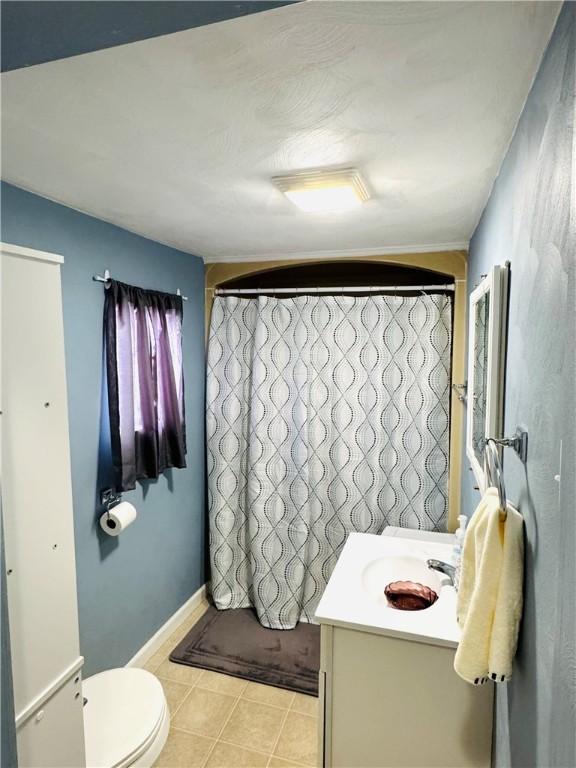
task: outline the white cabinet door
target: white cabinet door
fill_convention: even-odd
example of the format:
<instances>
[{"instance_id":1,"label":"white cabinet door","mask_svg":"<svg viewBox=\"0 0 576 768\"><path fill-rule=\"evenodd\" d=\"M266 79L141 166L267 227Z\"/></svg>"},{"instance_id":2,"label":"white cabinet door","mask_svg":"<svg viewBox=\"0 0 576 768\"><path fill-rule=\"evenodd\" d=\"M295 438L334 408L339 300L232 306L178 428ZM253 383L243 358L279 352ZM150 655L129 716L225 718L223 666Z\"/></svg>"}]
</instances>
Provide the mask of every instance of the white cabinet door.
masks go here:
<instances>
[{"instance_id":1,"label":"white cabinet door","mask_svg":"<svg viewBox=\"0 0 576 768\"><path fill-rule=\"evenodd\" d=\"M41 762L27 763L24 754L35 754L34 760L42 759L35 748L22 747L21 734L38 704L56 696L59 687L73 685L82 661L79 655L79 643L64 345L60 276L60 257L2 244L2 502L4 519L8 601L16 721L19 727L19 765L54 766L61 757L46 753ZM81 694L58 732L58 719L54 714L49 718L55 737L83 743ZM83 748L74 757L76 767L84 764ZM64 712L63 704L52 704L51 711ZM35 733L47 730L40 718ZM81 739L75 740L72 732L80 732ZM48 750L49 740L42 742Z\"/></svg>"}]
</instances>

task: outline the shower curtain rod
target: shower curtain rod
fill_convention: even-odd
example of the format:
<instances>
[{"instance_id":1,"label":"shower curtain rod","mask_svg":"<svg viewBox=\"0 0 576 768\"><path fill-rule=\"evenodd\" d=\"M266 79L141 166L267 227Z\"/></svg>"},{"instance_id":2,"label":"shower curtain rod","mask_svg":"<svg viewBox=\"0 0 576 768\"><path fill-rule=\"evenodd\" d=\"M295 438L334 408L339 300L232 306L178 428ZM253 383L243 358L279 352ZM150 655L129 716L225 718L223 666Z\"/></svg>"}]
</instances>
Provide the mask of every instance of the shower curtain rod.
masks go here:
<instances>
[{"instance_id":1,"label":"shower curtain rod","mask_svg":"<svg viewBox=\"0 0 576 768\"><path fill-rule=\"evenodd\" d=\"M263 294L284 294L323 293L336 294L346 292L360 293L401 292L438 290L449 291L454 291L454 284L447 284L445 285L418 285L384 286L313 287L277 288L254 288L226 289L216 288L215 295Z\"/></svg>"}]
</instances>

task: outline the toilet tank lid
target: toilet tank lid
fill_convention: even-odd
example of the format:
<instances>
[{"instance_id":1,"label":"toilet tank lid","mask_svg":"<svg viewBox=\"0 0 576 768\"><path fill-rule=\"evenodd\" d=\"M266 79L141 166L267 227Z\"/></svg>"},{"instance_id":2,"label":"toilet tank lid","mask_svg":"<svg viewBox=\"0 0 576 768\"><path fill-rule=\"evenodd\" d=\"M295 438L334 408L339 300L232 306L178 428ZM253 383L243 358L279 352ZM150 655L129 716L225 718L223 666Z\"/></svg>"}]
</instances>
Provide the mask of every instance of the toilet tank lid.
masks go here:
<instances>
[{"instance_id":1,"label":"toilet tank lid","mask_svg":"<svg viewBox=\"0 0 576 768\"><path fill-rule=\"evenodd\" d=\"M83 680L83 695L86 702L84 709L84 724L87 765L93 768L111 768L132 762L147 749L160 727L165 714L166 700L162 687L158 679L148 671L135 668L119 668L105 671Z\"/></svg>"}]
</instances>

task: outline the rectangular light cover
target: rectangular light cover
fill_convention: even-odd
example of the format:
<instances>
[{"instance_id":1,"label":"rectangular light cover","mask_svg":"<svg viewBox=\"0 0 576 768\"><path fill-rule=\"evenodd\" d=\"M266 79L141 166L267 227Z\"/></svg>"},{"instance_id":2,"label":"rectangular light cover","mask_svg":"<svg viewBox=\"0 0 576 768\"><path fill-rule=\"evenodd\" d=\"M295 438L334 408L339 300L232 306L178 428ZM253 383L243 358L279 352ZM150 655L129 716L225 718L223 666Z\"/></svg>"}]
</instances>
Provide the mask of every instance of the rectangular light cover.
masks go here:
<instances>
[{"instance_id":1,"label":"rectangular light cover","mask_svg":"<svg viewBox=\"0 0 576 768\"><path fill-rule=\"evenodd\" d=\"M360 175L356 169L341 169L343 170L325 171L320 170L300 173L291 176L275 177L273 181L292 203L305 212L338 212L351 210L360 206L370 196Z\"/></svg>"}]
</instances>

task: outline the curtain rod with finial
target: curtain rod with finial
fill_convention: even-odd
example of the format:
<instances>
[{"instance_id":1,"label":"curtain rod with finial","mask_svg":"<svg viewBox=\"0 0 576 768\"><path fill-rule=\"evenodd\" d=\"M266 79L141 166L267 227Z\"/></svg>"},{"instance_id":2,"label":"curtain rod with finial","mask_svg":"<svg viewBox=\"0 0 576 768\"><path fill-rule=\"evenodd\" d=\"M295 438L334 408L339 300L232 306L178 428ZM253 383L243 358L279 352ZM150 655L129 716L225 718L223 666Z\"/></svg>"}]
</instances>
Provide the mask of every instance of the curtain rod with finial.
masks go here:
<instances>
[{"instance_id":1,"label":"curtain rod with finial","mask_svg":"<svg viewBox=\"0 0 576 768\"><path fill-rule=\"evenodd\" d=\"M110 270L106 269L103 275L93 275L93 281L101 282L105 284L109 283L111 279ZM177 288L176 295L180 296L184 301L188 301L188 297L181 294L180 289Z\"/></svg>"}]
</instances>

